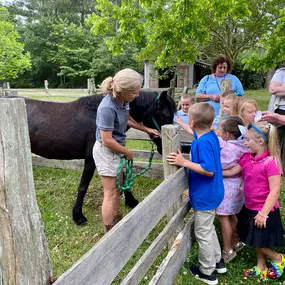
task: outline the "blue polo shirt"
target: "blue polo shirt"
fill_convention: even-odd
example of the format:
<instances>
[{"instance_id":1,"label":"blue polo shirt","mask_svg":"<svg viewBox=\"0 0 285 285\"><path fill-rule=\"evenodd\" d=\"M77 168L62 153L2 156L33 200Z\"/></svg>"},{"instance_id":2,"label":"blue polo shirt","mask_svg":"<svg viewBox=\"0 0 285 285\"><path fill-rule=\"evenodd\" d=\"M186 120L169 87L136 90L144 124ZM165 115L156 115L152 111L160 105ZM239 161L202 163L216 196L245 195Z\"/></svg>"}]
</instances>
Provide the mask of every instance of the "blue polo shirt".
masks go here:
<instances>
[{"instance_id":1,"label":"blue polo shirt","mask_svg":"<svg viewBox=\"0 0 285 285\"><path fill-rule=\"evenodd\" d=\"M125 142L126 132L129 115L129 110L130 110L128 101L123 103L124 104L119 104L111 94L109 94L104 97L99 106L97 110L96 123L97 127L96 130L96 140L102 142L100 132L100 130L112 131L112 137L121 145L125 146Z\"/></svg>"},{"instance_id":2,"label":"blue polo shirt","mask_svg":"<svg viewBox=\"0 0 285 285\"><path fill-rule=\"evenodd\" d=\"M191 170L189 172L189 191L190 203L194 210L211 210L215 209L219 206L222 201L224 197L224 187L222 173L222 169L220 157L220 145L217 137L214 131L210 131L202 135L202 136L198 138L195 132L193 136L197 139L192 142L191 152L190 155L190 159L192 162L200 164L202 168L206 170L214 173L215 174L211 177L199 174Z\"/></svg>"},{"instance_id":3,"label":"blue polo shirt","mask_svg":"<svg viewBox=\"0 0 285 285\"><path fill-rule=\"evenodd\" d=\"M176 118L177 117L181 118L183 122L183 123L188 125L188 114L183 112L183 110L181 110L177 111L174 115L173 122L176 124L178 124ZM191 146L191 144L187 143L189 144L185 143L181 143L182 146Z\"/></svg>"},{"instance_id":4,"label":"blue polo shirt","mask_svg":"<svg viewBox=\"0 0 285 285\"><path fill-rule=\"evenodd\" d=\"M177 111L174 115L173 121L176 125L177 124L176 117L178 117L182 119L183 123L187 124L188 126L188 114L183 112L184 111L181 110Z\"/></svg>"},{"instance_id":5,"label":"blue polo shirt","mask_svg":"<svg viewBox=\"0 0 285 285\"><path fill-rule=\"evenodd\" d=\"M222 79L230 79L232 82L232 90L234 90L239 93L243 95L244 93L243 87L242 84L239 79L235 76L231 74L225 74L225 76L221 77L214 77L211 75L204 76L199 83L199 84L196 90L196 95L200 93L207 94L216 94L220 95L221 91L221 83ZM220 102L215 102L210 100L208 101L203 101L210 104L214 107L215 113L215 117L220 114L219 113L220 107Z\"/></svg>"}]
</instances>

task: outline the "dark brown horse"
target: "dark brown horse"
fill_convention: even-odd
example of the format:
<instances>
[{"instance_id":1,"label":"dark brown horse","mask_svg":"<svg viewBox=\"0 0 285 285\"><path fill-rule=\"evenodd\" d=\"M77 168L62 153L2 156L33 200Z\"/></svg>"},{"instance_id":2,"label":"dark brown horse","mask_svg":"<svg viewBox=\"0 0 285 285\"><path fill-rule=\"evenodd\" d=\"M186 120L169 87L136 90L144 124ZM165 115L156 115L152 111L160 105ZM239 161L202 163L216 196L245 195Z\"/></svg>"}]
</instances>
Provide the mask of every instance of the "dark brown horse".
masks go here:
<instances>
[{"instance_id":1,"label":"dark brown horse","mask_svg":"<svg viewBox=\"0 0 285 285\"><path fill-rule=\"evenodd\" d=\"M76 201L73 210L73 221L79 225L88 221L82 212L83 201L95 170L95 166L92 155L92 149L95 141L96 119L97 108L103 97L102 95L85 96L73 102L64 103L48 102L30 99L25 98L28 120L29 132L32 152L45 158L66 160L77 159L85 159L85 163L78 190ZM149 92L141 91L140 96L130 103L131 110L130 114L136 121L141 122L146 126L152 128L156 128L154 121L156 121L159 127L165 124L171 124L173 121L173 116L176 109L174 100L168 95L166 91L162 92L160 96L155 92ZM125 191L126 197L126 205L133 208L137 205L138 201L132 196L131 192ZM159 153L162 153L161 138L154 138Z\"/></svg>"}]
</instances>

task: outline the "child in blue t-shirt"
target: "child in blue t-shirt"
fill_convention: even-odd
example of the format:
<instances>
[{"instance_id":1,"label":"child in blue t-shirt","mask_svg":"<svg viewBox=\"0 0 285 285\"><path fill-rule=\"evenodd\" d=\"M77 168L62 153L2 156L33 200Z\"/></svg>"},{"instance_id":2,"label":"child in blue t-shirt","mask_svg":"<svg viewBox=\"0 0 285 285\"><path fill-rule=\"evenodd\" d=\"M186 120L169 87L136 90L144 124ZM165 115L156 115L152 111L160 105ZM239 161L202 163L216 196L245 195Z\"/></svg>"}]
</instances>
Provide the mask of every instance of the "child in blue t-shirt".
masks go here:
<instances>
[{"instance_id":1,"label":"child in blue t-shirt","mask_svg":"<svg viewBox=\"0 0 285 285\"><path fill-rule=\"evenodd\" d=\"M222 201L224 196L224 189L220 156L220 144L215 132L211 130L214 117L214 109L209 103L196 103L189 108L189 126L194 132L195 139L192 143L190 157L191 161L184 159L180 151L177 153L170 153L167 157L168 162L171 164L185 167L189 169L189 191L190 203L194 210L194 230L196 239L199 245L198 255L199 267L192 265L190 268L191 273L200 280L208 284L218 284L214 271L224 274L227 270L221 255L221 250L214 225L215 211Z\"/></svg>"},{"instance_id":2,"label":"child in blue t-shirt","mask_svg":"<svg viewBox=\"0 0 285 285\"><path fill-rule=\"evenodd\" d=\"M188 111L190 107L190 106L194 104L194 97L189 94L185 94L181 96L180 99L179 103L181 107L181 109L176 112L173 119L174 124L179 124L183 129L183 124L188 126ZM182 143L181 146L182 153L189 153L190 151L191 144Z\"/></svg>"}]
</instances>

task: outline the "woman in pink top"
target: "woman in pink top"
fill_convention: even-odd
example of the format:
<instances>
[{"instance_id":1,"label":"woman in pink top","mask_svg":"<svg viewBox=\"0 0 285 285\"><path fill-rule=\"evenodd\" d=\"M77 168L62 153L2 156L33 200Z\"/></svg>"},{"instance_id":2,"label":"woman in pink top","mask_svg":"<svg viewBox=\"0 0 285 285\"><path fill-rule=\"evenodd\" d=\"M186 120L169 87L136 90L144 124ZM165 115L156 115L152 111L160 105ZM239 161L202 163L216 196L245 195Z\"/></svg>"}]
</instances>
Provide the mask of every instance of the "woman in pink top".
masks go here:
<instances>
[{"instance_id":1,"label":"woman in pink top","mask_svg":"<svg viewBox=\"0 0 285 285\"><path fill-rule=\"evenodd\" d=\"M245 204L240 213L238 223L238 231L239 237L246 245L255 247L257 256L257 265L251 268L243 270L246 277L254 277L279 279L284 271L285 263L285 256L276 252L272 248L284 246L283 233L283 229L280 215L278 199L280 193L281 177L282 172L280 158L280 151L278 145L277 129L274 126L266 122L260 122L255 124L249 124L245 133L245 144L248 148L250 153L244 155L238 165L229 170L222 171L225 177L236 175L242 171L242 175L244 180L244 188ZM267 268L267 256L271 261L271 265Z\"/></svg>"}]
</instances>

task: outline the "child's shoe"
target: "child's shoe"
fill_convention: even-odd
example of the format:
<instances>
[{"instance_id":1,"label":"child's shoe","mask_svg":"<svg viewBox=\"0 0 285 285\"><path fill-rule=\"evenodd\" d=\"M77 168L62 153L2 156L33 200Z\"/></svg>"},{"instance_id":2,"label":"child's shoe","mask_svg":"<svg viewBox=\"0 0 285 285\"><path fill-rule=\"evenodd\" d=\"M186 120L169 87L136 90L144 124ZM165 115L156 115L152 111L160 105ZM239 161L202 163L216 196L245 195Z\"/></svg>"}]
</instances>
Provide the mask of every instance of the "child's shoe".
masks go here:
<instances>
[{"instance_id":1,"label":"child's shoe","mask_svg":"<svg viewBox=\"0 0 285 285\"><path fill-rule=\"evenodd\" d=\"M243 273L245 277L250 277L248 278L255 277L260 277L261 279L265 279L267 277L268 269L264 270L263 271L258 268L257 267L257 266L252 267L254 268L247 268L243 270Z\"/></svg>"},{"instance_id":2,"label":"child's shoe","mask_svg":"<svg viewBox=\"0 0 285 285\"><path fill-rule=\"evenodd\" d=\"M220 274L223 274L227 272L227 269L224 262L224 261L222 257L220 261L216 263L216 266L215 271Z\"/></svg>"},{"instance_id":3,"label":"child's shoe","mask_svg":"<svg viewBox=\"0 0 285 285\"><path fill-rule=\"evenodd\" d=\"M229 249L231 250L225 251L223 249L223 258L225 263L227 263L234 259L237 255L235 251L233 249Z\"/></svg>"},{"instance_id":4,"label":"child's shoe","mask_svg":"<svg viewBox=\"0 0 285 285\"><path fill-rule=\"evenodd\" d=\"M233 247L234 251L237 252L241 251L245 246L246 245L242 242L237 242Z\"/></svg>"},{"instance_id":5,"label":"child's shoe","mask_svg":"<svg viewBox=\"0 0 285 285\"><path fill-rule=\"evenodd\" d=\"M285 257L282 253L281 255L281 262L277 263L272 263L271 261L271 265L269 269L267 274L268 278L275 279L279 279L281 277L284 270L285 264Z\"/></svg>"},{"instance_id":6,"label":"child's shoe","mask_svg":"<svg viewBox=\"0 0 285 285\"><path fill-rule=\"evenodd\" d=\"M213 273L210 275L203 274L199 269L199 267L198 267L194 265L190 266L190 271L195 277L196 278L205 283L210 285L214 285L218 284L218 281L214 273Z\"/></svg>"}]
</instances>

